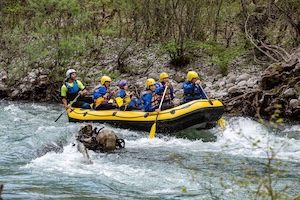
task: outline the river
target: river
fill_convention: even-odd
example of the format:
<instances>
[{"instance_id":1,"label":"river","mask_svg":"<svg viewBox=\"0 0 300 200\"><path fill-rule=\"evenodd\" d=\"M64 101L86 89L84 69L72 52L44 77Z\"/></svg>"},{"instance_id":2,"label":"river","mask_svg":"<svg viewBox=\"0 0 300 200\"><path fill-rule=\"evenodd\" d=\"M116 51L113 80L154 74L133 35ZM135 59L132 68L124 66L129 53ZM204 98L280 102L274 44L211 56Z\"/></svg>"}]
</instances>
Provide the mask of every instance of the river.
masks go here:
<instances>
[{"instance_id":1,"label":"river","mask_svg":"<svg viewBox=\"0 0 300 200\"><path fill-rule=\"evenodd\" d=\"M262 195L267 183L271 183L272 190L279 195L286 195L284 199L292 199L300 194L300 125L282 124L279 129L273 129L265 126L252 119L245 117L234 117L224 116L226 123L226 130L217 127L207 130L186 130L182 132L191 137L180 138L173 136L168 136L157 133L154 139L148 139L148 132L141 132L115 128L108 125L94 123L93 126L110 128L116 132L119 137L125 140L125 148L109 154L89 151L90 160L94 163L88 164L87 159L79 152L74 144L76 140L76 133L81 123L69 123L65 114L57 122L53 122L63 111L63 106L59 104L12 102L0 100L0 145L0 183L5 184L1 196L3 200L14 199L238 199L269 199L264 196L257 196L257 190ZM272 182L265 182L269 176Z\"/></svg>"}]
</instances>

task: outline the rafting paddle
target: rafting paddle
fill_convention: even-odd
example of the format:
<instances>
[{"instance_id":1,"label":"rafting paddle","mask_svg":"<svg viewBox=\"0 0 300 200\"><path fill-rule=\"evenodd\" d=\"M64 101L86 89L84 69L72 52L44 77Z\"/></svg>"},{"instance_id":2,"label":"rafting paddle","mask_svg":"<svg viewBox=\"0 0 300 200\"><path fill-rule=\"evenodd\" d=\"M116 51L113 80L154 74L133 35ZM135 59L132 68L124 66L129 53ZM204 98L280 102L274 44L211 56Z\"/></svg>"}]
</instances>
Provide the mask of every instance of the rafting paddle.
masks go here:
<instances>
[{"instance_id":1,"label":"rafting paddle","mask_svg":"<svg viewBox=\"0 0 300 200\"><path fill-rule=\"evenodd\" d=\"M149 136L150 139L154 138L154 137L156 130L156 125L159 113L158 111L156 117L156 118L154 123L151 128ZM164 99L168 86L166 86L162 97L161 101L159 105L159 109L161 109L162 103Z\"/></svg>"},{"instance_id":2,"label":"rafting paddle","mask_svg":"<svg viewBox=\"0 0 300 200\"><path fill-rule=\"evenodd\" d=\"M205 95L211 105L213 105L213 104L209 97L202 87L200 83L199 86Z\"/></svg>"},{"instance_id":3,"label":"rafting paddle","mask_svg":"<svg viewBox=\"0 0 300 200\"><path fill-rule=\"evenodd\" d=\"M75 99L70 102L69 104L71 107L73 103L75 103L80 95L78 94L75 98ZM61 113L57 119L56 118L55 122L59 121L57 120L61 118L60 117L68 110L65 110L65 111Z\"/></svg>"},{"instance_id":4,"label":"rafting paddle","mask_svg":"<svg viewBox=\"0 0 300 200\"><path fill-rule=\"evenodd\" d=\"M225 130L225 123L226 121L222 118L220 118L217 122L223 130L224 128ZM200 84L199 85L200 87L207 98L210 104L213 105L213 104L209 97L204 90Z\"/></svg>"}]
</instances>

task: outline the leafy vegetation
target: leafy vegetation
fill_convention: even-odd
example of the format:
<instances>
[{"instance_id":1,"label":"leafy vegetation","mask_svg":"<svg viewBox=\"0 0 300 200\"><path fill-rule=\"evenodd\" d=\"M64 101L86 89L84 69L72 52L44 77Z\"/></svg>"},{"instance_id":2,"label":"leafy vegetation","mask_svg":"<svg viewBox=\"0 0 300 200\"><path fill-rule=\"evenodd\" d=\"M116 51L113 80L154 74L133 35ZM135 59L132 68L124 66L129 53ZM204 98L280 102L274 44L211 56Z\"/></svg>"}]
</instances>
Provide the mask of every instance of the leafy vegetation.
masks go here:
<instances>
[{"instance_id":1,"label":"leafy vegetation","mask_svg":"<svg viewBox=\"0 0 300 200\"><path fill-rule=\"evenodd\" d=\"M108 52L107 46L103 48L104 37L131 38L137 42L141 42L147 47L152 44L159 44L163 51L169 54L173 65L183 67L192 61L193 57L205 57L207 61L219 66L222 73L226 73L229 62L245 52L251 47L246 39L250 37L253 44L264 44L279 45L285 48L290 49L298 45L300 36L299 15L299 2L294 0L282 1L238 1L206 0L202 1L194 0L189 1L179 0L174 2L166 0L106 0L102 1L92 0L87 1L71 0L13 0L7 1L1 0L0 8L2 33L0 39L3 45L1 68L11 73L9 65L20 66L21 61L23 68L31 69L36 68L49 68L54 74L50 77L55 77L77 62L83 63L84 60L90 60L97 66L99 55ZM250 36L245 35L245 25L247 25Z\"/></svg>"}]
</instances>

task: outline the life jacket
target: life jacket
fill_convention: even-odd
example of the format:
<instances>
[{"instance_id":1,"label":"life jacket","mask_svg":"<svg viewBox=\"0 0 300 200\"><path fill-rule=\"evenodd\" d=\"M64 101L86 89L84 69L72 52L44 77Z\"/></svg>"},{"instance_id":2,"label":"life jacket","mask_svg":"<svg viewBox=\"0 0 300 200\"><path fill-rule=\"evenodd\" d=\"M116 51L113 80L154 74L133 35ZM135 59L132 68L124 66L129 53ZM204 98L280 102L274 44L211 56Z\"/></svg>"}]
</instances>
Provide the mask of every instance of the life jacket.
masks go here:
<instances>
[{"instance_id":1,"label":"life jacket","mask_svg":"<svg viewBox=\"0 0 300 200\"><path fill-rule=\"evenodd\" d=\"M73 85L72 87L68 82L65 82L65 85L67 89L67 99L70 101L74 100L78 94L78 93L80 90L80 88L79 88L76 80L74 80Z\"/></svg>"},{"instance_id":2,"label":"life jacket","mask_svg":"<svg viewBox=\"0 0 300 200\"><path fill-rule=\"evenodd\" d=\"M102 104L102 105L107 104L108 104L109 101L111 97L110 90L109 88L106 88L106 92L103 96L96 99L95 102L95 106L97 107ZM108 94L107 97L108 98L103 97L107 94Z\"/></svg>"},{"instance_id":3,"label":"life jacket","mask_svg":"<svg viewBox=\"0 0 300 200\"><path fill-rule=\"evenodd\" d=\"M124 91L126 92L126 96L123 98L124 106L127 106L130 102L131 101L130 92L128 91Z\"/></svg>"},{"instance_id":4,"label":"life jacket","mask_svg":"<svg viewBox=\"0 0 300 200\"><path fill-rule=\"evenodd\" d=\"M167 90L166 91L163 102L168 101L172 100L171 99L171 89L173 88L171 84L170 84ZM164 92L160 93L157 94L159 102L162 98L163 94L163 93ZM165 85L163 85L160 81L159 86L164 88L165 90Z\"/></svg>"},{"instance_id":5,"label":"life jacket","mask_svg":"<svg viewBox=\"0 0 300 200\"><path fill-rule=\"evenodd\" d=\"M143 96L147 94L148 94L152 93L151 104L152 108L157 109L159 107L159 103L158 96L155 92L156 91L152 91L147 89L147 90L144 91L140 94Z\"/></svg>"},{"instance_id":6,"label":"life jacket","mask_svg":"<svg viewBox=\"0 0 300 200\"><path fill-rule=\"evenodd\" d=\"M125 91L126 94L125 97L121 98L122 97L118 97L115 99L118 106L118 107L125 106L129 105L129 104L131 100L130 93L129 91Z\"/></svg>"},{"instance_id":7,"label":"life jacket","mask_svg":"<svg viewBox=\"0 0 300 200\"><path fill-rule=\"evenodd\" d=\"M201 92L201 87L200 89L199 85L194 85L192 88L188 89L184 89L185 100L188 101L196 100L197 99L201 99L203 98ZM192 82L188 82L189 84Z\"/></svg>"},{"instance_id":8,"label":"life jacket","mask_svg":"<svg viewBox=\"0 0 300 200\"><path fill-rule=\"evenodd\" d=\"M131 99L131 103L135 109L139 109L139 110L143 109L143 105L142 100L136 97L134 97Z\"/></svg>"}]
</instances>

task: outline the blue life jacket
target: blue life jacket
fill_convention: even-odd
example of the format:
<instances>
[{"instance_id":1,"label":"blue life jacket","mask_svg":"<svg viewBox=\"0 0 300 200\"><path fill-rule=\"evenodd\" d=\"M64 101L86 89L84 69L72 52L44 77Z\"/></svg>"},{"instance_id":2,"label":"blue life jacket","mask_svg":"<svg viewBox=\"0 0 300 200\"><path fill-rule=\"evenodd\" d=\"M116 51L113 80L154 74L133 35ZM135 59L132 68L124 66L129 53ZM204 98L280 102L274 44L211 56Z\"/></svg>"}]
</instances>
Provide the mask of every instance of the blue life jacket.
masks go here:
<instances>
[{"instance_id":1,"label":"blue life jacket","mask_svg":"<svg viewBox=\"0 0 300 200\"><path fill-rule=\"evenodd\" d=\"M78 93L80 90L78 86L76 79L73 84L73 86L71 86L67 83L69 82L65 82L65 86L67 87L67 98L70 102L71 101L76 98L76 97L78 94Z\"/></svg>"},{"instance_id":2,"label":"blue life jacket","mask_svg":"<svg viewBox=\"0 0 300 200\"><path fill-rule=\"evenodd\" d=\"M190 82L184 82L183 84L183 88L185 97L185 101L188 102L192 101L193 100L201 99L205 99L207 98L205 94L202 90L200 86L189 81Z\"/></svg>"},{"instance_id":3,"label":"blue life jacket","mask_svg":"<svg viewBox=\"0 0 300 200\"><path fill-rule=\"evenodd\" d=\"M147 112L152 112L159 107L159 102L154 90L153 93L151 90L147 89L145 89L141 94L144 106L144 110Z\"/></svg>"}]
</instances>

